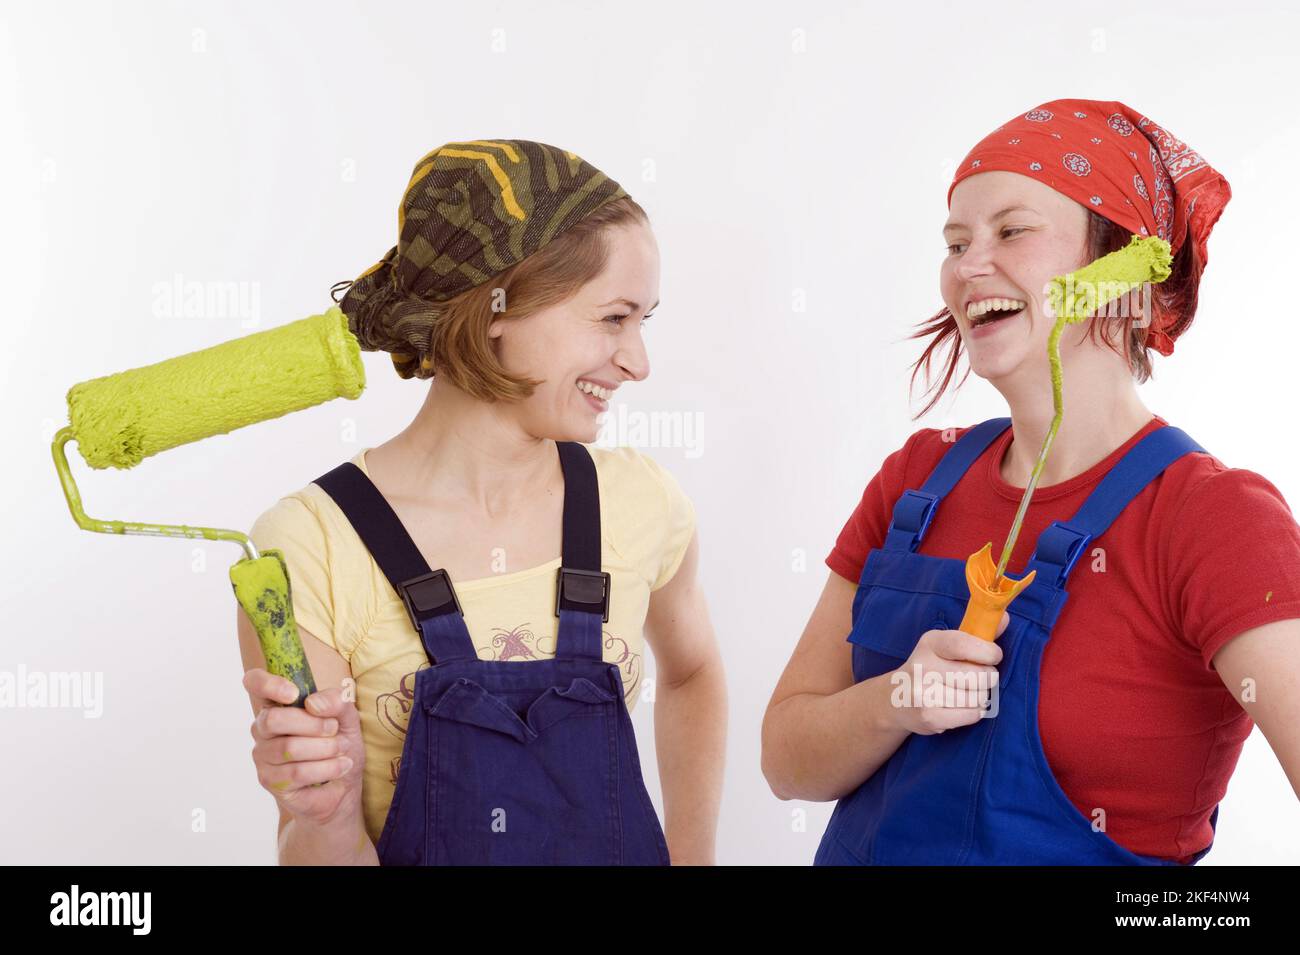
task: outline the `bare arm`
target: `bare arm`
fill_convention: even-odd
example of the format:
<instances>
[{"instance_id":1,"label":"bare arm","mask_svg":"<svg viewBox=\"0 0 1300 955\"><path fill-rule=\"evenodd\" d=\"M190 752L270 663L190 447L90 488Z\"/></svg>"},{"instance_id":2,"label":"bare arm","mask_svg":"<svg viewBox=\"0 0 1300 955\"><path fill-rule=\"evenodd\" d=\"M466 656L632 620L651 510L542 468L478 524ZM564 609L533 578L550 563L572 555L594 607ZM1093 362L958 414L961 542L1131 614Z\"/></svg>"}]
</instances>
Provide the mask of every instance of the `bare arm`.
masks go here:
<instances>
[{"instance_id":1,"label":"bare arm","mask_svg":"<svg viewBox=\"0 0 1300 955\"><path fill-rule=\"evenodd\" d=\"M360 805L361 779L364 763L364 745L361 740L358 716L352 699L350 666L335 650L299 626L305 653L318 689L309 699L307 711L272 705L276 701L274 685L287 682L264 672L265 660L255 632L242 608L237 608L237 626L245 679L255 717L253 728L255 761L269 734L278 732L276 750L286 758L273 757L283 766L311 767L330 762L329 756L344 755L353 759L353 767L341 778L329 776L320 780L339 788L336 809L320 822L285 809L285 800L303 799L294 792L274 793L279 808L278 857L280 865L379 864L375 849L365 830ZM315 705L322 701L327 707L316 715ZM312 791L306 798L319 799L323 795ZM336 731L328 732L331 721Z\"/></svg>"},{"instance_id":2,"label":"bare arm","mask_svg":"<svg viewBox=\"0 0 1300 955\"><path fill-rule=\"evenodd\" d=\"M834 800L854 789L888 759L909 734L895 725L891 717L889 673L856 684L853 679L851 649L846 637L852 626L851 608L857 585L831 571L821 596L769 702L762 726L762 771L774 793L779 799Z\"/></svg>"},{"instance_id":3,"label":"bare arm","mask_svg":"<svg viewBox=\"0 0 1300 955\"><path fill-rule=\"evenodd\" d=\"M846 639L853 625L852 605L857 585L831 572L819 601L769 703L762 727L762 771L777 798L830 801L851 792L883 765L911 733L934 734L977 721L983 714L1002 654L999 646L958 630L931 630L921 634L910 656L899 668L855 684L853 676L851 648ZM911 703L908 693L899 694L901 702L895 706L895 682L900 675L917 676L923 685L928 675L942 675L942 684L955 689L941 700ZM1003 633L1011 620L1004 611L997 634Z\"/></svg>"},{"instance_id":4,"label":"bare arm","mask_svg":"<svg viewBox=\"0 0 1300 955\"><path fill-rule=\"evenodd\" d=\"M695 534L672 580L651 594L644 631L655 656L658 677L657 698L654 708L657 756L664 797L665 835L673 864L713 864L724 767L727 718L727 700L722 661L697 575L699 544Z\"/></svg>"},{"instance_id":5,"label":"bare arm","mask_svg":"<svg viewBox=\"0 0 1300 955\"><path fill-rule=\"evenodd\" d=\"M1298 797L1300 797L1300 619L1285 619L1248 630L1229 641L1213 656L1213 663L1225 685L1259 727L1272 748Z\"/></svg>"}]
</instances>

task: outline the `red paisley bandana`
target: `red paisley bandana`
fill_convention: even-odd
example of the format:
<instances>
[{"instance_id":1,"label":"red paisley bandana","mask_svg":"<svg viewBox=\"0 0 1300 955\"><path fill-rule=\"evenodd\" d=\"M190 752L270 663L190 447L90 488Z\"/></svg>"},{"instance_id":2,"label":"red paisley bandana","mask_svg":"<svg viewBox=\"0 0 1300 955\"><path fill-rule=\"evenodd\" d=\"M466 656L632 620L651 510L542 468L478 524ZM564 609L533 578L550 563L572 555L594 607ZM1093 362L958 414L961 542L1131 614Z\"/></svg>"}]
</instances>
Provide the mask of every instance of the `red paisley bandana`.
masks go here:
<instances>
[{"instance_id":1,"label":"red paisley bandana","mask_svg":"<svg viewBox=\"0 0 1300 955\"><path fill-rule=\"evenodd\" d=\"M1175 255L1190 235L1204 263L1208 262L1207 239L1232 194L1227 180L1191 148L1163 128L1122 103L1072 99L1050 101L1005 123L975 146L959 166L948 193L949 207L953 188L967 176L995 169L1029 175L1131 232L1166 239ZM1152 327L1147 342L1164 356L1172 355L1174 342L1162 327Z\"/></svg>"}]
</instances>

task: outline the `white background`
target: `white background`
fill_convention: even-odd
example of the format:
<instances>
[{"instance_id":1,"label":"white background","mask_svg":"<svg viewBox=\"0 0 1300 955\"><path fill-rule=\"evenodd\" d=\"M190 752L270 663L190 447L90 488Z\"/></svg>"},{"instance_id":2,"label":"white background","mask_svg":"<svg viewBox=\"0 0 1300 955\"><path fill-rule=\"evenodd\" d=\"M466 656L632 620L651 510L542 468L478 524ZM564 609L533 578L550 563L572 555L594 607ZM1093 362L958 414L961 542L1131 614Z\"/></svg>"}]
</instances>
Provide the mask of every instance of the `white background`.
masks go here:
<instances>
[{"instance_id":1,"label":"white background","mask_svg":"<svg viewBox=\"0 0 1300 955\"><path fill-rule=\"evenodd\" d=\"M276 807L255 779L228 574L237 546L83 533L71 520L50 460L50 437L66 420L65 392L73 383L162 360L323 311L333 282L354 277L395 243L397 205L416 159L448 140L531 138L570 148L622 183L650 213L663 255L662 305L647 327L653 374L624 392L630 411L691 413L703 423L703 450L647 448L677 476L698 507L704 584L727 666L732 716L717 858L724 863L809 864L832 805L777 801L758 770L761 713L827 577L822 559L880 461L919 427L964 425L1007 412L996 391L973 375L955 401L914 422L906 383L920 344L904 336L938 309L945 194L957 161L991 129L1047 99L1120 99L1186 140L1229 178L1235 195L1213 236L1197 322L1142 391L1146 404L1230 465L1262 472L1294 503L1300 499L1293 407L1299 322L1285 278L1293 260L1298 14L1279 3L1084 4L642 3L5 3L0 18L0 173L5 336L0 363L9 436L0 501L3 546L1 669L103 672L104 716L63 709L1 709L0 859L17 863L273 863ZM131 471L91 471L70 447L88 513L96 517L245 528L280 496L402 429L418 409L426 384L398 379L386 354L365 354L369 385L359 402L339 401L151 458ZM1297 798L1258 729L1244 747L1206 864L1300 862ZM258 294L256 315L160 316L159 298L179 274L183 281L245 283ZM648 784L659 806L650 704L634 713Z\"/></svg>"}]
</instances>

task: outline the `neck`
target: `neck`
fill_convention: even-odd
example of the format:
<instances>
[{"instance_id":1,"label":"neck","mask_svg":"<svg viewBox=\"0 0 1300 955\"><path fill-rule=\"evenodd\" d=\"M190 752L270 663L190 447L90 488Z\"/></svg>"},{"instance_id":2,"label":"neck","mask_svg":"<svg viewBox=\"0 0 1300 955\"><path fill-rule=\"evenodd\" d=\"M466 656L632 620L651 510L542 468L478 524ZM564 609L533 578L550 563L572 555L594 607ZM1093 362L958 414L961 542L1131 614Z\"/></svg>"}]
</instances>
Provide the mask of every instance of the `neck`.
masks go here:
<instances>
[{"instance_id":1,"label":"neck","mask_svg":"<svg viewBox=\"0 0 1300 955\"><path fill-rule=\"evenodd\" d=\"M561 475L555 441L526 433L505 401L492 403L476 399L454 386L434 379L417 416L405 429L378 449L393 462L390 472L395 494L419 498L433 497L453 505L476 508L494 516L513 511Z\"/></svg>"},{"instance_id":2,"label":"neck","mask_svg":"<svg viewBox=\"0 0 1300 955\"><path fill-rule=\"evenodd\" d=\"M1107 349L1082 348L1073 350L1069 367L1063 367L1063 416L1038 482L1038 487L1047 487L1075 477L1104 459L1152 419L1152 412L1143 405L1128 369ZM1038 373L1032 378L994 381L1010 408L1014 436L1001 467L1002 478L1015 487L1026 487L1054 417L1050 375Z\"/></svg>"}]
</instances>

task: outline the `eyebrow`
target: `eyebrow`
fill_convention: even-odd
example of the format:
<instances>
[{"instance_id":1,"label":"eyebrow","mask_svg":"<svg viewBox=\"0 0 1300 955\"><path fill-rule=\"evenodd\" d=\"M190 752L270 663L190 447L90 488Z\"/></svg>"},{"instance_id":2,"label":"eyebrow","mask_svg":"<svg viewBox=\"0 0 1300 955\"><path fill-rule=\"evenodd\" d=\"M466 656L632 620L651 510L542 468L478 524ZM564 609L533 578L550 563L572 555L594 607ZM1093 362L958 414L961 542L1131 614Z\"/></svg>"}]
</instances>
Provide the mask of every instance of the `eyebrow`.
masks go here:
<instances>
[{"instance_id":1,"label":"eyebrow","mask_svg":"<svg viewBox=\"0 0 1300 955\"><path fill-rule=\"evenodd\" d=\"M989 221L996 221L1013 212L1020 211L1036 212L1030 207L1022 205L1015 205L1001 210L992 216ZM957 222L949 221L943 228L943 234L958 228L965 228L965 224Z\"/></svg>"},{"instance_id":2,"label":"eyebrow","mask_svg":"<svg viewBox=\"0 0 1300 955\"><path fill-rule=\"evenodd\" d=\"M602 308L615 304L624 304L635 311L640 309L640 305L636 302L626 298L620 297L598 306ZM661 303L657 301L647 309L647 312L651 311Z\"/></svg>"}]
</instances>

